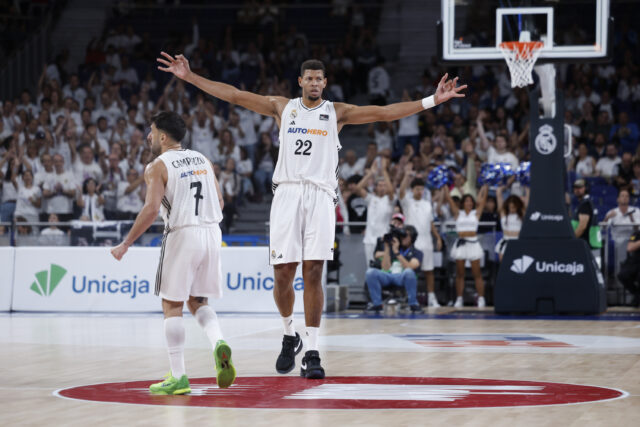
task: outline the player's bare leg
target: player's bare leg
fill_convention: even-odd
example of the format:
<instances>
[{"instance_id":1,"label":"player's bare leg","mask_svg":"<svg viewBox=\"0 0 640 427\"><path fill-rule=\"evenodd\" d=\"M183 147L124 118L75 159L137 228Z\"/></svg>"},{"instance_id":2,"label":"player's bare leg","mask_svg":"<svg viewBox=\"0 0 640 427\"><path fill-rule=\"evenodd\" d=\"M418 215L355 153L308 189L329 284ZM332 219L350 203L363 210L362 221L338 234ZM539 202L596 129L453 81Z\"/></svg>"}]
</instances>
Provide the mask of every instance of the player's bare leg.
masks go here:
<instances>
[{"instance_id":1,"label":"player's bare leg","mask_svg":"<svg viewBox=\"0 0 640 427\"><path fill-rule=\"evenodd\" d=\"M305 319L308 348L302 361L301 366L301 376L310 379L322 379L326 376L321 364L318 348L318 335L324 302L324 298L322 286L322 276L324 260L307 260L303 262L303 277L305 285L304 294Z\"/></svg>"},{"instance_id":2,"label":"player's bare leg","mask_svg":"<svg viewBox=\"0 0 640 427\"><path fill-rule=\"evenodd\" d=\"M293 321L293 310L295 299L295 295L293 287L293 283L298 263L290 263L274 265L274 299L282 317L284 329L284 334L281 353L278 357L276 364L276 370L278 373L285 374L291 371L295 366L295 357L301 350L303 345L299 334L295 332Z\"/></svg>"}]
</instances>

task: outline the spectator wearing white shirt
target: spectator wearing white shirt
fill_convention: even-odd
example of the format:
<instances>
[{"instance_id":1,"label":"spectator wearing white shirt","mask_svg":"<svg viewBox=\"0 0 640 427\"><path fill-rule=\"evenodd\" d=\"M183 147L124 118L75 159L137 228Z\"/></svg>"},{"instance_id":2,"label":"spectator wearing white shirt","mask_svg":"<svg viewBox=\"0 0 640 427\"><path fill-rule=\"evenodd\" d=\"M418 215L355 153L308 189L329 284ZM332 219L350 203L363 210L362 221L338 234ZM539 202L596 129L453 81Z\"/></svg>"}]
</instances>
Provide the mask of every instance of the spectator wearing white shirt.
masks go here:
<instances>
[{"instance_id":1,"label":"spectator wearing white shirt","mask_svg":"<svg viewBox=\"0 0 640 427\"><path fill-rule=\"evenodd\" d=\"M121 64L120 57L113 44L108 42L105 63L112 66L117 70L121 68Z\"/></svg>"},{"instance_id":2,"label":"spectator wearing white shirt","mask_svg":"<svg viewBox=\"0 0 640 427\"><path fill-rule=\"evenodd\" d=\"M393 148L393 142L395 137L393 127L389 122L379 122L375 123L370 123L368 131L369 137L373 139L377 146L378 151L387 150L391 151Z\"/></svg>"},{"instance_id":3,"label":"spectator wearing white shirt","mask_svg":"<svg viewBox=\"0 0 640 427\"><path fill-rule=\"evenodd\" d=\"M137 72L133 66L131 66L128 56L124 56L121 61L121 68L116 71L114 78L115 83L119 84L127 88L132 89L138 86L140 82Z\"/></svg>"},{"instance_id":4,"label":"spectator wearing white shirt","mask_svg":"<svg viewBox=\"0 0 640 427\"><path fill-rule=\"evenodd\" d=\"M101 182L103 175L103 171L99 164L95 160L94 152L89 145L84 144L77 148L78 153L77 155L75 147L71 150L72 155L73 169L78 187L81 187L87 178L92 178L97 182Z\"/></svg>"},{"instance_id":5,"label":"spectator wearing white shirt","mask_svg":"<svg viewBox=\"0 0 640 427\"><path fill-rule=\"evenodd\" d=\"M366 159L362 158L358 159L354 150L350 149L345 152L344 162L340 166L340 177L346 180L354 175L358 175L362 176L364 173Z\"/></svg>"},{"instance_id":6,"label":"spectator wearing white shirt","mask_svg":"<svg viewBox=\"0 0 640 427\"><path fill-rule=\"evenodd\" d=\"M31 117L37 117L39 110L38 106L31 102L31 93L26 89L21 92L20 102L16 106L16 111L20 111L23 110L27 112Z\"/></svg>"},{"instance_id":7,"label":"spectator wearing white shirt","mask_svg":"<svg viewBox=\"0 0 640 427\"><path fill-rule=\"evenodd\" d=\"M612 229L612 235L617 243L626 243L637 227L632 227L631 224L640 224L640 210L636 207L630 206L630 192L628 188L624 187L619 190L619 193L617 199L618 206L610 210L605 216L603 221L614 226Z\"/></svg>"},{"instance_id":8,"label":"spectator wearing white shirt","mask_svg":"<svg viewBox=\"0 0 640 427\"><path fill-rule=\"evenodd\" d=\"M587 144L582 141L578 146L577 150L578 154L573 160L570 166L570 170L575 171L577 178L584 178L594 176L596 171L596 163L593 157L589 155L588 151Z\"/></svg>"},{"instance_id":9,"label":"spectator wearing white shirt","mask_svg":"<svg viewBox=\"0 0 640 427\"><path fill-rule=\"evenodd\" d=\"M69 83L62 88L64 98L65 97L70 97L77 101L80 105L84 105L87 94L86 90L81 86L78 75L74 73L70 77Z\"/></svg>"},{"instance_id":10,"label":"spectator wearing white shirt","mask_svg":"<svg viewBox=\"0 0 640 427\"><path fill-rule=\"evenodd\" d=\"M46 209L46 214L56 213L61 221L68 221L72 219L72 206L76 193L76 179L72 172L65 170L65 164L64 157L58 153L53 156L54 172L52 179L44 183L43 188L43 197L47 200Z\"/></svg>"},{"instance_id":11,"label":"spectator wearing white shirt","mask_svg":"<svg viewBox=\"0 0 640 427\"><path fill-rule=\"evenodd\" d=\"M29 222L38 222L42 199L42 193L39 187L34 184L34 179L32 171L28 169L23 171L21 178L15 178L14 185L17 189L17 195L16 208L14 213L14 217L21 216L25 218Z\"/></svg>"},{"instance_id":12,"label":"spectator wearing white shirt","mask_svg":"<svg viewBox=\"0 0 640 427\"><path fill-rule=\"evenodd\" d=\"M617 175L618 171L618 166L622 159L618 156L618 152L615 143L608 143L606 146L606 155L598 160L596 164L596 175L600 176L608 180L612 179Z\"/></svg>"},{"instance_id":13,"label":"spectator wearing white shirt","mask_svg":"<svg viewBox=\"0 0 640 427\"><path fill-rule=\"evenodd\" d=\"M435 294L434 269L434 247L432 237L436 239L436 248L439 252L442 248L442 240L434 224L434 217L433 208L431 202L423 198L425 187L425 183L424 179L416 178L416 174L413 171L412 163L408 163L405 169L405 173L399 189L399 198L405 219L405 225L411 225L415 227L418 233L414 246L423 253L423 258L421 268L425 273L426 282L428 293L428 307L440 307ZM406 192L410 181L411 193Z\"/></svg>"},{"instance_id":14,"label":"spectator wearing white shirt","mask_svg":"<svg viewBox=\"0 0 640 427\"><path fill-rule=\"evenodd\" d=\"M79 194L75 203L82 209L79 219L83 221L99 222L105 220L105 215L103 209L105 202L105 200L98 190L97 181L90 177L85 180L82 184L82 194Z\"/></svg>"},{"instance_id":15,"label":"spectator wearing white shirt","mask_svg":"<svg viewBox=\"0 0 640 427\"><path fill-rule=\"evenodd\" d=\"M581 110L584 102L588 101L595 105L599 105L601 102L601 98L599 94L592 90L591 86L587 84L584 87L582 94L578 97L577 102L577 110Z\"/></svg>"},{"instance_id":16,"label":"spectator wearing white shirt","mask_svg":"<svg viewBox=\"0 0 640 427\"><path fill-rule=\"evenodd\" d=\"M239 146L246 148L250 159L254 160L258 137L256 131L256 127L260 124L261 120L260 115L244 108L237 107L235 110L237 112L239 120L238 126L242 131L242 137L237 141Z\"/></svg>"},{"instance_id":17,"label":"spectator wearing white shirt","mask_svg":"<svg viewBox=\"0 0 640 427\"><path fill-rule=\"evenodd\" d=\"M275 147L270 136L267 132L260 133L260 142L257 149L255 161L254 183L255 183L256 200L260 202L265 191L271 191L272 181L272 177L276 162L278 158L278 148Z\"/></svg>"},{"instance_id":18,"label":"spectator wearing white shirt","mask_svg":"<svg viewBox=\"0 0 640 427\"><path fill-rule=\"evenodd\" d=\"M51 225L40 232L40 237L37 242L42 245L55 246L68 244L65 233L60 229L55 224L61 221L55 213L48 214L48 221Z\"/></svg>"},{"instance_id":19,"label":"spectator wearing white shirt","mask_svg":"<svg viewBox=\"0 0 640 427\"><path fill-rule=\"evenodd\" d=\"M369 268L370 262L374 260L374 252L378 238L383 236L388 230L388 225L391 219L393 213L395 202L395 192L388 173L389 162L387 158L383 158L379 169L377 162L373 163L371 168L366 173L357 185L354 190L366 203L368 212L363 240L365 256L366 267ZM374 188L373 192L368 192L367 187L372 179L375 179Z\"/></svg>"},{"instance_id":20,"label":"spectator wearing white shirt","mask_svg":"<svg viewBox=\"0 0 640 427\"><path fill-rule=\"evenodd\" d=\"M143 185L144 181L144 177L139 174L137 170L133 169L128 169L126 177L126 181L120 182L117 188L117 211L119 219L124 220L134 220L142 208L145 194Z\"/></svg>"},{"instance_id":21,"label":"spectator wearing white shirt","mask_svg":"<svg viewBox=\"0 0 640 427\"><path fill-rule=\"evenodd\" d=\"M117 191L120 182L126 181L126 175L119 166L121 160L117 153L111 153L108 157L107 169L104 178L101 182L101 188L103 196L105 200L104 209L106 219L112 220L118 218L117 209L117 202L118 198Z\"/></svg>"},{"instance_id":22,"label":"spectator wearing white shirt","mask_svg":"<svg viewBox=\"0 0 640 427\"><path fill-rule=\"evenodd\" d=\"M400 119L398 120L397 141L396 149L394 152L393 158L398 158L404 151L404 147L407 145L412 145L415 154L419 152L420 132L418 124L419 119L419 115L415 114ZM413 100L406 89L403 92L402 101L406 102Z\"/></svg>"},{"instance_id":23,"label":"spectator wearing white shirt","mask_svg":"<svg viewBox=\"0 0 640 427\"><path fill-rule=\"evenodd\" d=\"M481 140L481 149L487 151L487 162L493 164L505 162L510 164L514 171L518 168L519 162L516 156L507 150L508 145L506 137L501 134L496 135L494 144L492 144L485 133L483 123L483 119L487 117L485 112L483 111L479 113L477 121L477 127Z\"/></svg>"},{"instance_id":24,"label":"spectator wearing white shirt","mask_svg":"<svg viewBox=\"0 0 640 427\"><path fill-rule=\"evenodd\" d=\"M34 174L34 185L38 186L42 192L45 183L53 179L55 172L53 167L53 163L52 156L48 153L43 153L40 157L40 162L43 168ZM47 208L47 200L43 197L41 201L41 212L46 212ZM47 217L47 213L41 213L40 221L45 221Z\"/></svg>"},{"instance_id":25,"label":"spectator wearing white shirt","mask_svg":"<svg viewBox=\"0 0 640 427\"><path fill-rule=\"evenodd\" d=\"M382 57L378 57L375 66L368 71L368 91L371 105L386 105L390 87L390 77L383 65L384 61Z\"/></svg>"},{"instance_id":26,"label":"spectator wearing white shirt","mask_svg":"<svg viewBox=\"0 0 640 427\"><path fill-rule=\"evenodd\" d=\"M236 170L237 174L241 177L242 184L241 193L241 198L240 202L242 203L244 197L248 197L253 199L254 194L253 185L251 179L253 171L253 161L249 158L248 153L245 147L240 147L240 162L238 162L236 166Z\"/></svg>"}]
</instances>

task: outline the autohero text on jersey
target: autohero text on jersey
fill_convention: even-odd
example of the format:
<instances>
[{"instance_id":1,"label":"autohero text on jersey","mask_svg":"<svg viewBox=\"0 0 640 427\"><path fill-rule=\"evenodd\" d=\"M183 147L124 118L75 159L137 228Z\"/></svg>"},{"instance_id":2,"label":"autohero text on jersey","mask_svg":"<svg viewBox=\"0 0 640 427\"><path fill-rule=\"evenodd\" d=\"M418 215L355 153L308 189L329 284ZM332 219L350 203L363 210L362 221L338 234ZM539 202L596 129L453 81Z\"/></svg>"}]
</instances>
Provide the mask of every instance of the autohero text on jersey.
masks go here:
<instances>
[{"instance_id":1,"label":"autohero text on jersey","mask_svg":"<svg viewBox=\"0 0 640 427\"><path fill-rule=\"evenodd\" d=\"M191 166L198 165L202 165L206 164L204 158L200 157L186 157L188 158L184 158L172 161L171 163L174 168L190 167Z\"/></svg>"},{"instance_id":2,"label":"autohero text on jersey","mask_svg":"<svg viewBox=\"0 0 640 427\"><path fill-rule=\"evenodd\" d=\"M310 129L297 127L295 128L292 127L288 129L288 133L299 134L319 135L326 136L329 134L326 130L318 129Z\"/></svg>"}]
</instances>

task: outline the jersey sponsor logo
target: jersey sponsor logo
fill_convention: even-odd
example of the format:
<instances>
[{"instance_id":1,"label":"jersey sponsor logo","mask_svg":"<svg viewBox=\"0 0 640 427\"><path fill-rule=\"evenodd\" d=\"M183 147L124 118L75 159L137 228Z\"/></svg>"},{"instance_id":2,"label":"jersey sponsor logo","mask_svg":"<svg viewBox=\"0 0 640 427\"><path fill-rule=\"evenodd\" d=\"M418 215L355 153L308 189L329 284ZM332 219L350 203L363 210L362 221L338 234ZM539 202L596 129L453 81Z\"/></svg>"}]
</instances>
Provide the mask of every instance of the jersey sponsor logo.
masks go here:
<instances>
[{"instance_id":1,"label":"jersey sponsor logo","mask_svg":"<svg viewBox=\"0 0 640 427\"><path fill-rule=\"evenodd\" d=\"M301 134L316 135L327 136L328 134L329 133L325 130L319 129L303 128L298 127L294 128L290 128L288 129L288 133L295 134Z\"/></svg>"},{"instance_id":2,"label":"jersey sponsor logo","mask_svg":"<svg viewBox=\"0 0 640 427\"><path fill-rule=\"evenodd\" d=\"M188 158L184 158L172 161L171 164L174 168L179 168L192 166L203 165L205 164L205 160L201 157L186 157Z\"/></svg>"},{"instance_id":3,"label":"jersey sponsor logo","mask_svg":"<svg viewBox=\"0 0 640 427\"><path fill-rule=\"evenodd\" d=\"M207 170L205 169L201 170L196 170L186 171L181 173L180 178L183 178L191 176L205 175L207 174Z\"/></svg>"},{"instance_id":4,"label":"jersey sponsor logo","mask_svg":"<svg viewBox=\"0 0 640 427\"><path fill-rule=\"evenodd\" d=\"M311 381L291 376L239 377L229 389L220 389L212 378L190 378L191 392L189 396L176 398L159 398L150 394L147 387L155 381L141 381L95 384L57 390L54 394L59 397L88 401L113 402L134 404L178 406L267 409L266 408L318 410L327 409L353 410L374 409L409 409L446 408L451 409L557 405L604 401L625 398L630 395L626 391L594 386L536 381L461 378L343 376Z\"/></svg>"},{"instance_id":5,"label":"jersey sponsor logo","mask_svg":"<svg viewBox=\"0 0 640 427\"><path fill-rule=\"evenodd\" d=\"M329 115L327 114L320 114L319 119L320 120L324 121L328 121L329 119Z\"/></svg>"}]
</instances>

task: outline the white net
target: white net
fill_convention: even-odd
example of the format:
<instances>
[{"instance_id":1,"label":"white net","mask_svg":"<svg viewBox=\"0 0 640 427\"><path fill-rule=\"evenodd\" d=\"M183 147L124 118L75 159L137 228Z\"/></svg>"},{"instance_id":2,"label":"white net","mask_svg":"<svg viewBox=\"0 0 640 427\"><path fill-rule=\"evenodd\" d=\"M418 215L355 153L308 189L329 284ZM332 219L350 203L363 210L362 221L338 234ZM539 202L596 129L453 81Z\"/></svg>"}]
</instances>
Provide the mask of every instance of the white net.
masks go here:
<instances>
[{"instance_id":1,"label":"white net","mask_svg":"<svg viewBox=\"0 0 640 427\"><path fill-rule=\"evenodd\" d=\"M519 87L524 87L533 83L532 73L533 67L540 53L543 46L543 42L504 42L499 45L510 71L512 88Z\"/></svg>"}]
</instances>

